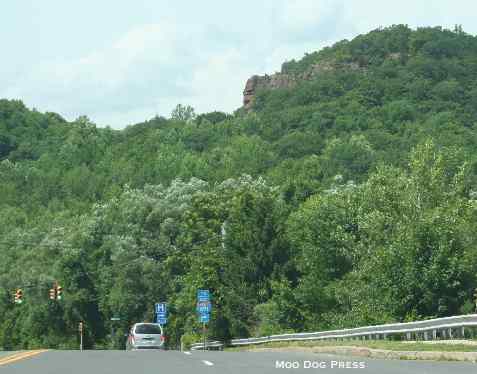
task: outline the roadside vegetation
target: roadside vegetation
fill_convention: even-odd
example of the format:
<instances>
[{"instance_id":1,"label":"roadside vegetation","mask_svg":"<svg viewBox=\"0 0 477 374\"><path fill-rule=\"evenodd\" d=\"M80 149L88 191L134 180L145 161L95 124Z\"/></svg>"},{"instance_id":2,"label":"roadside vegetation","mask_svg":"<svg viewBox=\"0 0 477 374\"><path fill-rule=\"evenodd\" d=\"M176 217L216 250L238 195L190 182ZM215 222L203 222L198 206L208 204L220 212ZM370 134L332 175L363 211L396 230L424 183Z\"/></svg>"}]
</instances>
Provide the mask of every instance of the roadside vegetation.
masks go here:
<instances>
[{"instance_id":1,"label":"roadside vegetation","mask_svg":"<svg viewBox=\"0 0 477 374\"><path fill-rule=\"evenodd\" d=\"M284 349L303 348L307 349L317 347L361 347L373 349L386 350L404 352L408 351L427 352L477 352L477 340L473 340L474 345L466 344L456 344L416 342L395 341L387 340L375 340L363 341L359 340L347 341L333 341L328 340L324 341L294 342L282 342L266 343L254 346L238 347L234 347L226 348L226 350L231 351L257 350L271 348Z\"/></svg>"}]
</instances>

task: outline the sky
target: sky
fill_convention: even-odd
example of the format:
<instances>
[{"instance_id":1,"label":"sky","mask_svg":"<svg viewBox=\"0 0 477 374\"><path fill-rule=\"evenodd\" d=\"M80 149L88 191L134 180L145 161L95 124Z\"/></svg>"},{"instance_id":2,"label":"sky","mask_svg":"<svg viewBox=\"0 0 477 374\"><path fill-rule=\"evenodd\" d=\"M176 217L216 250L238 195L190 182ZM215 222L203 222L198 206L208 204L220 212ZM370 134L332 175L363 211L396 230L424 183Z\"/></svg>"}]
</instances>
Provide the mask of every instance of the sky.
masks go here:
<instances>
[{"instance_id":1,"label":"sky","mask_svg":"<svg viewBox=\"0 0 477 374\"><path fill-rule=\"evenodd\" d=\"M193 106L198 114L218 110L230 113L241 106L243 89L248 78L255 74L271 74L280 70L282 63L320 49L343 39L349 39L377 28L398 24L407 24L413 28L421 26L441 26L451 29L457 24L472 35L477 35L477 2L473 0L270 0L205 0L200 2L191 0L80 0L16 0L1 2L0 7L0 98L21 99L29 108L58 113L70 121L84 114L99 126L110 126L117 129L161 115L167 117L178 103Z\"/></svg>"}]
</instances>

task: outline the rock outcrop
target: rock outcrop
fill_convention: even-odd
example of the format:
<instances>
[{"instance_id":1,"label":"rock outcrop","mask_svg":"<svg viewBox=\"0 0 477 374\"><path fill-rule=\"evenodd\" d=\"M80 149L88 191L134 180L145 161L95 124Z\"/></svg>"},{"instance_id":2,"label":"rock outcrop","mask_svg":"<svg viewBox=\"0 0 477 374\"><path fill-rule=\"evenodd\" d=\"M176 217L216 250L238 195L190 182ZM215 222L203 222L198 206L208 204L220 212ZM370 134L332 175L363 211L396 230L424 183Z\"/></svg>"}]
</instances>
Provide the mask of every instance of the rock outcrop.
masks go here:
<instances>
[{"instance_id":1,"label":"rock outcrop","mask_svg":"<svg viewBox=\"0 0 477 374\"><path fill-rule=\"evenodd\" d=\"M245 89L243 93L243 104L246 109L250 109L255 95L258 90L263 89L267 89L288 88L293 87L297 82L296 78L292 75L281 73L277 73L272 75L267 75L261 76L255 75L248 79L246 83Z\"/></svg>"},{"instance_id":2,"label":"rock outcrop","mask_svg":"<svg viewBox=\"0 0 477 374\"><path fill-rule=\"evenodd\" d=\"M328 62L324 61L312 65L306 70L300 74L287 73L281 72L270 75L259 76L255 75L248 79L243 94L243 105L245 109L251 109L252 107L254 98L258 90L265 89L291 88L298 84L298 82L305 80L312 80L318 77L320 74L342 68L354 70L361 69L357 63L337 64L333 62Z\"/></svg>"}]
</instances>

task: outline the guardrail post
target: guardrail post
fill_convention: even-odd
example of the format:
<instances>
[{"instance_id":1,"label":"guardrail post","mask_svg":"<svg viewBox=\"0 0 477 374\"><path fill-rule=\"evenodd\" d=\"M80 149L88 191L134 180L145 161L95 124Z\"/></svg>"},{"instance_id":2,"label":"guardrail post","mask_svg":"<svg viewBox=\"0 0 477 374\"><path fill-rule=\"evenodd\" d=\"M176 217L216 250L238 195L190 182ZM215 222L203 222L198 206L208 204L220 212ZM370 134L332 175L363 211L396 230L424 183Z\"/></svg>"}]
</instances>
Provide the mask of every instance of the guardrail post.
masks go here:
<instances>
[{"instance_id":1,"label":"guardrail post","mask_svg":"<svg viewBox=\"0 0 477 374\"><path fill-rule=\"evenodd\" d=\"M449 328L448 331L448 336L451 340L453 338L452 329L453 328Z\"/></svg>"},{"instance_id":2,"label":"guardrail post","mask_svg":"<svg viewBox=\"0 0 477 374\"><path fill-rule=\"evenodd\" d=\"M406 340L410 341L411 339L411 334L412 333L408 332L406 334Z\"/></svg>"},{"instance_id":3,"label":"guardrail post","mask_svg":"<svg viewBox=\"0 0 477 374\"><path fill-rule=\"evenodd\" d=\"M428 332L426 331L424 331L423 336L423 340L426 341L428 340Z\"/></svg>"},{"instance_id":4,"label":"guardrail post","mask_svg":"<svg viewBox=\"0 0 477 374\"><path fill-rule=\"evenodd\" d=\"M465 328L463 325L461 328L461 338L464 339L465 339Z\"/></svg>"},{"instance_id":5,"label":"guardrail post","mask_svg":"<svg viewBox=\"0 0 477 374\"><path fill-rule=\"evenodd\" d=\"M435 329L433 330L432 331L432 339L435 340L437 339L437 330Z\"/></svg>"}]
</instances>

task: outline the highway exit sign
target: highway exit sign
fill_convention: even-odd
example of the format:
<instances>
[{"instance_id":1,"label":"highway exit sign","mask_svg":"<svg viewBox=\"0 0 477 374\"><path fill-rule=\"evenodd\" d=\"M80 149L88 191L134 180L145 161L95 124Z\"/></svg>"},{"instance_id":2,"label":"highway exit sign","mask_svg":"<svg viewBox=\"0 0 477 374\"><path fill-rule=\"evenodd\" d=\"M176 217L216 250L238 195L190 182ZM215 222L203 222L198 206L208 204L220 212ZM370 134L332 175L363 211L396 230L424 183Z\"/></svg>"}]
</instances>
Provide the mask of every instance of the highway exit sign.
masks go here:
<instances>
[{"instance_id":1,"label":"highway exit sign","mask_svg":"<svg viewBox=\"0 0 477 374\"><path fill-rule=\"evenodd\" d=\"M209 290L198 290L197 295L197 299L199 302L206 301L210 301L210 294Z\"/></svg>"}]
</instances>

